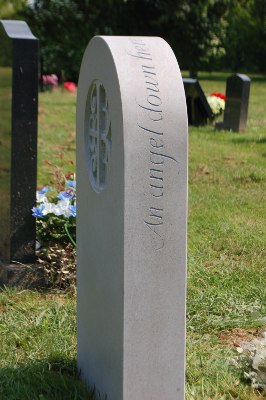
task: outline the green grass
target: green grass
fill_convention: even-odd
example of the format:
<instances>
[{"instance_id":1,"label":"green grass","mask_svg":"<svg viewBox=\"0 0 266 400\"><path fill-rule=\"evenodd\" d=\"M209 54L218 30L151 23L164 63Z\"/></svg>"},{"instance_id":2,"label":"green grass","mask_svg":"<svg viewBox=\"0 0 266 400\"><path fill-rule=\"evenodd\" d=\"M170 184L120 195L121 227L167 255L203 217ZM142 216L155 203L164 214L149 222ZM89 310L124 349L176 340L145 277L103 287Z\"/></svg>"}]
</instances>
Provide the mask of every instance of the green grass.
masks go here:
<instances>
[{"instance_id":1,"label":"green grass","mask_svg":"<svg viewBox=\"0 0 266 400\"><path fill-rule=\"evenodd\" d=\"M66 92L59 89L52 92L41 93L39 97L39 137L38 141L39 145L38 150L38 187L49 183L54 172L54 168L49 163L62 167L65 172L73 169L69 162L75 162L75 130L76 98L75 94Z\"/></svg>"},{"instance_id":2,"label":"green grass","mask_svg":"<svg viewBox=\"0 0 266 400\"><path fill-rule=\"evenodd\" d=\"M238 328L246 329L261 325L260 319L266 315L265 257L266 221L265 217L266 151L266 137L265 133L266 119L264 111L266 88L266 78L252 82L249 109L248 127L245 133L215 132L212 126L198 128L190 127L189 132L190 147L189 158L189 209L188 254L187 343L187 399L254 399L258 396L243 380L243 372L229 366L228 359L235 353L231 348L219 343L219 336L222 331ZM216 79L207 79L204 75L201 84L206 94L216 91L225 92L225 82L219 75Z\"/></svg>"},{"instance_id":3,"label":"green grass","mask_svg":"<svg viewBox=\"0 0 266 400\"><path fill-rule=\"evenodd\" d=\"M248 126L245 133L215 132L212 126L189 129L189 206L188 261L187 334L187 400L221 400L239 399L244 400L263 399L243 378L243 370L230 365L229 359L237 354L231 346L221 341L221 333L237 328L247 330L262 326L261 318L266 316L265 251L266 228L265 213L266 156L265 113L266 76L253 75L252 79ZM0 348L0 399L16 400L37 399L41 400L62 399L93 399L78 379L76 368L76 349L75 294L53 294L28 291L5 290L0 293L0 336L2 341ZM50 181L53 169L45 160L59 165L66 164L64 169L71 169L67 161L75 158L75 95L58 91L40 94L39 147L39 167L38 182L40 187ZM215 91L225 92L225 81L228 74L203 73L198 77L206 94Z\"/></svg>"},{"instance_id":4,"label":"green grass","mask_svg":"<svg viewBox=\"0 0 266 400\"><path fill-rule=\"evenodd\" d=\"M78 379L75 356L76 352L76 330L75 307L75 298L67 294L56 295L52 294L43 294L31 291L4 290L0 296L0 327L1 343L0 396L1 400L47 400L68 400L91 400L92 398Z\"/></svg>"}]
</instances>

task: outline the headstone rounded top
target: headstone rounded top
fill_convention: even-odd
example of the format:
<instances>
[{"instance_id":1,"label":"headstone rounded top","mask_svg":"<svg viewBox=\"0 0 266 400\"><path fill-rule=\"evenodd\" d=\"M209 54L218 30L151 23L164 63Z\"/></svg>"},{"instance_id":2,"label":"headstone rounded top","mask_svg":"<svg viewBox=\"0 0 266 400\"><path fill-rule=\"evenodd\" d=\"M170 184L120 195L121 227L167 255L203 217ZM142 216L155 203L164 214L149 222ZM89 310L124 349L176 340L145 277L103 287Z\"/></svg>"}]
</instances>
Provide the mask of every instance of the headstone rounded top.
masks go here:
<instances>
[{"instance_id":1,"label":"headstone rounded top","mask_svg":"<svg viewBox=\"0 0 266 400\"><path fill-rule=\"evenodd\" d=\"M183 83L193 83L193 84L197 83L197 79L191 78L183 78Z\"/></svg>"},{"instance_id":2,"label":"headstone rounded top","mask_svg":"<svg viewBox=\"0 0 266 400\"><path fill-rule=\"evenodd\" d=\"M227 80L235 79L237 78L245 82L251 82L251 80L247 75L243 74L236 73L236 74L231 75Z\"/></svg>"},{"instance_id":3,"label":"headstone rounded top","mask_svg":"<svg viewBox=\"0 0 266 400\"><path fill-rule=\"evenodd\" d=\"M4 30L9 38L14 39L25 39L38 40L32 33L27 24L25 21L11 20L0 20L0 24L3 26Z\"/></svg>"},{"instance_id":4,"label":"headstone rounded top","mask_svg":"<svg viewBox=\"0 0 266 400\"><path fill-rule=\"evenodd\" d=\"M83 132L83 149L87 165L87 172L92 189L98 194L103 192L109 185L109 181L113 179L112 167L114 160L113 152L116 146L118 126L128 124L135 127L133 132L146 132L164 129L165 121L173 121L176 117L183 128L179 130L179 134L186 142L186 114L184 90L178 64L172 50L166 41L158 37L97 36L96 36L89 43L83 57L79 78L77 104L77 116L78 130ZM124 137L128 136L130 129L126 129L120 141L120 148L123 149ZM176 132L174 128L167 136L176 143ZM132 143L132 148L136 147L135 151L139 154L140 141L136 139L136 143ZM134 137L131 133L129 143ZM160 135L156 135L166 137L166 133Z\"/></svg>"}]
</instances>

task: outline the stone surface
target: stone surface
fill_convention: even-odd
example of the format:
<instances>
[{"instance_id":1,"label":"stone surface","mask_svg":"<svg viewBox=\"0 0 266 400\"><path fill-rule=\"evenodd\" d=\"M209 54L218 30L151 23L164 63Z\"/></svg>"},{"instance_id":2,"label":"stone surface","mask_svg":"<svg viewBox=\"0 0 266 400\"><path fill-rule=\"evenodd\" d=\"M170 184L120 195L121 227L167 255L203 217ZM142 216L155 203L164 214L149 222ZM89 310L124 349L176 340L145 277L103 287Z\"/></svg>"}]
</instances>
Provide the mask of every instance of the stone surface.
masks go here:
<instances>
[{"instance_id":1,"label":"stone surface","mask_svg":"<svg viewBox=\"0 0 266 400\"><path fill-rule=\"evenodd\" d=\"M251 80L247 75L241 74L234 74L227 79L226 90L226 99L224 115L224 121L216 124L216 129L232 130L237 132L239 131L243 131L246 129L248 110L250 87Z\"/></svg>"},{"instance_id":2,"label":"stone surface","mask_svg":"<svg viewBox=\"0 0 266 400\"><path fill-rule=\"evenodd\" d=\"M206 125L209 119L213 117L213 114L211 109L206 98L202 89L197 79L183 78L183 81L185 90L187 107L188 119L189 124L196 126L202 125Z\"/></svg>"},{"instance_id":3,"label":"stone surface","mask_svg":"<svg viewBox=\"0 0 266 400\"><path fill-rule=\"evenodd\" d=\"M163 400L184 400L185 361L186 236L187 214L187 121L185 95L181 76L177 62L169 45L161 38L141 37L93 37L85 52L80 73L77 104L77 217L78 303L77 310L78 332L78 366L82 376L90 386L95 386L101 396L107 395L107 400Z\"/></svg>"},{"instance_id":4,"label":"stone surface","mask_svg":"<svg viewBox=\"0 0 266 400\"><path fill-rule=\"evenodd\" d=\"M30 262L34 260L35 248L35 222L31 214L31 208L35 205L36 186L37 133L38 91L38 41L31 33L26 23L22 21L1 21L0 23L0 200L1 204L0 211L0 256L7 262L13 261Z\"/></svg>"}]
</instances>

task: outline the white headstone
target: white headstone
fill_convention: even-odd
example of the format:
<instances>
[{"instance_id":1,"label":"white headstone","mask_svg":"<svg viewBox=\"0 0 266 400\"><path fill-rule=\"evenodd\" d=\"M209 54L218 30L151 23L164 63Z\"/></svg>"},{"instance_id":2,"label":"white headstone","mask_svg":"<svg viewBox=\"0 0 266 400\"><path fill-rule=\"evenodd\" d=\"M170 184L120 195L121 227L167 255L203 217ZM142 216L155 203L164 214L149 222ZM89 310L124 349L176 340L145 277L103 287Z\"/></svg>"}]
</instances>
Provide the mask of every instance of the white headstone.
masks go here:
<instances>
[{"instance_id":1,"label":"white headstone","mask_svg":"<svg viewBox=\"0 0 266 400\"><path fill-rule=\"evenodd\" d=\"M86 49L81 66L78 90L77 113L77 161L78 199L77 238L78 284L78 365L82 376L103 398L106 394L108 400L184 400L185 348L186 245L187 205L187 123L186 104L183 85L178 64L170 47L164 40L154 37L101 37L93 38Z\"/></svg>"}]
</instances>

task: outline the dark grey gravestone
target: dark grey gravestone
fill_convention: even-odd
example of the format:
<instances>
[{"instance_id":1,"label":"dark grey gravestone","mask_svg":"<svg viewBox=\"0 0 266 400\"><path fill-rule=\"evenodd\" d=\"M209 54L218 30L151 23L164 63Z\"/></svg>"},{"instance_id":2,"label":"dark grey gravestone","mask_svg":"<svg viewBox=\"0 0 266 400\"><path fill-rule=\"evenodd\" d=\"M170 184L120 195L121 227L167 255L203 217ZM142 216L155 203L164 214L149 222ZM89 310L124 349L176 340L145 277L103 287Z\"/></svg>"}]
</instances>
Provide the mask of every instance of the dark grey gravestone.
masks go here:
<instances>
[{"instance_id":1,"label":"dark grey gravestone","mask_svg":"<svg viewBox=\"0 0 266 400\"><path fill-rule=\"evenodd\" d=\"M37 126L38 104L38 41L32 34L27 24L22 21L16 21L0 20L0 205L0 257L7 262L15 261L24 262L32 262L35 257L35 222L31 214L31 208L35 205L36 188L37 156Z\"/></svg>"},{"instance_id":2,"label":"dark grey gravestone","mask_svg":"<svg viewBox=\"0 0 266 400\"><path fill-rule=\"evenodd\" d=\"M188 116L188 121L190 125L198 126L201 125L206 125L209 119L213 118L213 114L208 102L200 85L197 79L183 78L183 82L185 90L186 99Z\"/></svg>"},{"instance_id":3,"label":"dark grey gravestone","mask_svg":"<svg viewBox=\"0 0 266 400\"><path fill-rule=\"evenodd\" d=\"M246 129L248 110L250 87L251 80L247 75L241 74L234 74L227 79L226 90L226 101L224 114L224 118L223 122L217 123L216 128L220 130L222 129L224 130L243 131Z\"/></svg>"}]
</instances>

